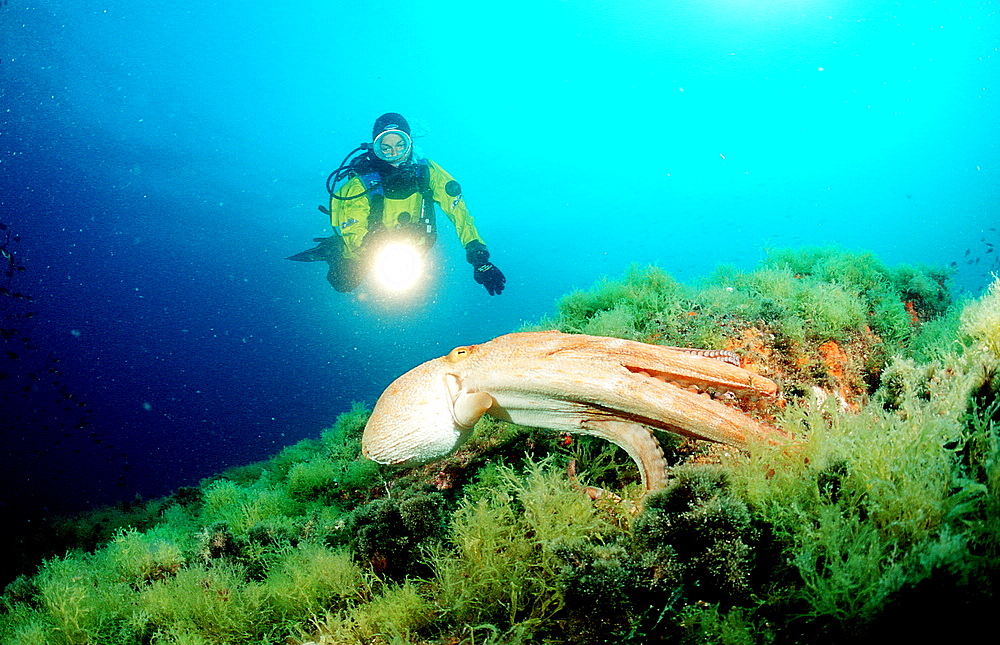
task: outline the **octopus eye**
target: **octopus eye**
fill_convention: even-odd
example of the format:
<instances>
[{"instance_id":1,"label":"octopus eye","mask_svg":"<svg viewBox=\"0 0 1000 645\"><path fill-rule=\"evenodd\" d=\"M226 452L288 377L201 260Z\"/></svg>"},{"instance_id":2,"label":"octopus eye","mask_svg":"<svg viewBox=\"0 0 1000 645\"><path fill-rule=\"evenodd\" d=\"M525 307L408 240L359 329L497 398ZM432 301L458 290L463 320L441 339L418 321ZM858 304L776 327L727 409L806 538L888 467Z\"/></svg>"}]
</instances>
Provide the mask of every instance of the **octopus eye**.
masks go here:
<instances>
[{"instance_id":1,"label":"octopus eye","mask_svg":"<svg viewBox=\"0 0 1000 645\"><path fill-rule=\"evenodd\" d=\"M462 360L468 356L471 352L471 346L461 346L455 348L448 353L447 359L450 361L458 361Z\"/></svg>"}]
</instances>

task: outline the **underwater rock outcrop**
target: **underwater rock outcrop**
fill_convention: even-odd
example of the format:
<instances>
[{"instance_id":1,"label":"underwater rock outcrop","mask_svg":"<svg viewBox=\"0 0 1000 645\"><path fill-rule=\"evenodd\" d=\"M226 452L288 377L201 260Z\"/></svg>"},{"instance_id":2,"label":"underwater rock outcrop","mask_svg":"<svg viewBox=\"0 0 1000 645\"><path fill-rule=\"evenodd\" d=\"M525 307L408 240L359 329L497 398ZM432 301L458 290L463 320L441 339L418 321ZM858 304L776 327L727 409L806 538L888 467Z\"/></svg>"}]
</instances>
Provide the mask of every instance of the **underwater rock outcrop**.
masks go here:
<instances>
[{"instance_id":1,"label":"underwater rock outcrop","mask_svg":"<svg viewBox=\"0 0 1000 645\"><path fill-rule=\"evenodd\" d=\"M663 443L672 478L664 490L645 496L641 515L630 504L646 494L630 457L604 440L549 432L483 417L462 449L436 463L414 468L379 468L359 455L368 409L358 405L317 437L286 448L269 461L228 471L183 494L78 522L78 526L101 525L112 537L91 551L69 550L8 587L0 601L0 638L5 643L163 642L178 643L565 642L720 643L917 641L939 626L958 639L980 633L992 617L1000 568L1000 279L975 302L948 304L946 271L883 267L873 256L827 249L774 252L756 271L721 270L698 286L684 286L656 268L639 269L563 299L543 328L666 344L732 351L784 392L772 422L800 439L795 455L763 440L746 452L716 450L697 439ZM566 475L572 461L580 484L612 489L620 498L589 499Z\"/></svg>"}]
</instances>

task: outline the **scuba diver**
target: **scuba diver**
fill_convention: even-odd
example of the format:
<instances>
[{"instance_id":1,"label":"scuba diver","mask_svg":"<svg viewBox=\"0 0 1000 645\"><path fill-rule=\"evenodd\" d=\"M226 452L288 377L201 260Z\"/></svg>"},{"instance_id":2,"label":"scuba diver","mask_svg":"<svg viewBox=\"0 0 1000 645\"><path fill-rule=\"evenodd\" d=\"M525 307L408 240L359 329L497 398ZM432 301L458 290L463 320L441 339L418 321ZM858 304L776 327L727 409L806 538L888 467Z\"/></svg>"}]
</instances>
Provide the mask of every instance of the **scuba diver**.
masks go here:
<instances>
[{"instance_id":1,"label":"scuba diver","mask_svg":"<svg viewBox=\"0 0 1000 645\"><path fill-rule=\"evenodd\" d=\"M414 157L410 126L404 117L396 113L385 113L374 124L371 144L364 143L347 155L340 167L329 176L326 186L331 197L329 210L321 206L320 210L329 215L335 236L313 239L320 245L287 258L296 261L326 261L329 265L327 280L337 292L352 292L376 265L387 249L417 249L416 254L424 254L436 241L435 202L450 219L466 252L466 260L472 265L474 281L484 286L490 295L499 295L505 287L505 275L490 261L490 254L476 227L463 199L460 184L435 161ZM336 184L347 179L338 189Z\"/></svg>"}]
</instances>

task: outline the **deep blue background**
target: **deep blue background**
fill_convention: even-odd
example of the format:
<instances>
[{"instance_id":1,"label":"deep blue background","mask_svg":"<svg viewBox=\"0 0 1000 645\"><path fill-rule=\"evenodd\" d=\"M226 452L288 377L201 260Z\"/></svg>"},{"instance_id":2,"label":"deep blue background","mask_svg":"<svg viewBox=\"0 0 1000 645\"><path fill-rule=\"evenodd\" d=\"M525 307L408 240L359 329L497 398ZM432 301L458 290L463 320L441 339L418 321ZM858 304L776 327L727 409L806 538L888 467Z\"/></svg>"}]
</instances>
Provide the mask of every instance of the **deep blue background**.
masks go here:
<instances>
[{"instance_id":1,"label":"deep blue background","mask_svg":"<svg viewBox=\"0 0 1000 645\"><path fill-rule=\"evenodd\" d=\"M810 0L591 1L515 0L483 7L467 2L206 2L5 0L0 9L0 219L22 238L10 246L25 267L12 286L33 296L34 318L17 320L37 348L7 361L6 369L29 370L56 359L58 380L25 394L25 406L55 397L52 416L5 438L5 503L61 512L130 497L159 495L231 466L258 460L327 426L355 400L372 402L395 375L456 345L484 341L551 312L558 296L636 263L657 263L683 281L695 281L723 262L751 269L769 247L833 244L875 252L887 263L957 264L960 289L975 294L988 282L998 238L998 99L1000 25L997 2ZM315 206L326 201L324 180L349 150L368 138L374 118L398 110L412 120L419 148L458 178L479 228L510 282L504 295L492 298L474 282L452 231L443 230L436 252L436 279L409 300L387 300L369 287L349 297L332 291L323 278L325 267L284 261L330 228ZM88 406L56 411L68 392Z\"/></svg>"}]
</instances>

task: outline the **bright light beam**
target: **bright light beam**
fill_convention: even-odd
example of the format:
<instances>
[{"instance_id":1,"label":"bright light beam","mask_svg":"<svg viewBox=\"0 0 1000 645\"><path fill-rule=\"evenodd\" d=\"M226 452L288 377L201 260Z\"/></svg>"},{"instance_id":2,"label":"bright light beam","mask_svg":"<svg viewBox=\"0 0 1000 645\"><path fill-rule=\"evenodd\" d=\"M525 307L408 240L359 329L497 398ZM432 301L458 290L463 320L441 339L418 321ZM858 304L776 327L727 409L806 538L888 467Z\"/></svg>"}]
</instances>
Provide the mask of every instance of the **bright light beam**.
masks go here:
<instances>
[{"instance_id":1,"label":"bright light beam","mask_svg":"<svg viewBox=\"0 0 1000 645\"><path fill-rule=\"evenodd\" d=\"M422 261L420 255L414 247L408 244L400 243L391 243L384 246L379 253L375 266L375 273L379 283L391 291L404 291L413 287L422 275Z\"/></svg>"}]
</instances>

